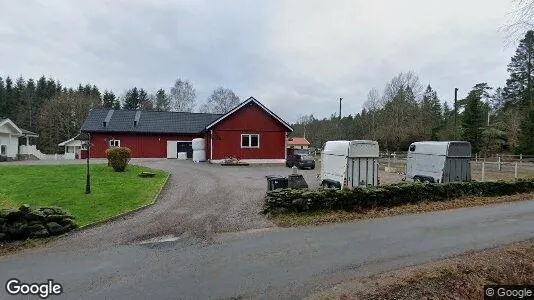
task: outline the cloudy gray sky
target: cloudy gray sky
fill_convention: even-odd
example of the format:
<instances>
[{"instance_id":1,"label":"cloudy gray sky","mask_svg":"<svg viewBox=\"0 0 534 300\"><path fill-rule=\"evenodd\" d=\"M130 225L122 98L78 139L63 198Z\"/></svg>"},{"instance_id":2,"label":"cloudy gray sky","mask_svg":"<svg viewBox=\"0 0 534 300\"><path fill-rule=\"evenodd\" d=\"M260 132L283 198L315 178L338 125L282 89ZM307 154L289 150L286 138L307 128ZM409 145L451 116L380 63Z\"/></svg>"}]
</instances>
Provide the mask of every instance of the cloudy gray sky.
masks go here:
<instances>
[{"instance_id":1,"label":"cloudy gray sky","mask_svg":"<svg viewBox=\"0 0 534 300\"><path fill-rule=\"evenodd\" d=\"M442 100L453 98L454 87L458 87L463 97L475 83L484 81L494 86L502 86L507 76L506 66L515 49L505 46L503 33L498 30L506 21L506 14L512 9L511 0L414 0L402 1L380 0L367 1L361 0L161 0L85 1L52 0L26 1L2 1L0 12L0 76L38 77L42 74L60 80L64 85L75 87L80 83L96 84L100 89L111 89L120 95L129 87L138 86L154 92L158 88L168 89L176 78L189 79L196 86L198 101L204 101L213 89L219 86L231 88L243 99L253 95L288 121L295 121L299 115L312 113L319 118L337 112L338 97L344 97L343 115L360 111L369 90L374 87L381 91L387 81L400 72L411 70L418 74L422 82L433 86Z\"/></svg>"}]
</instances>

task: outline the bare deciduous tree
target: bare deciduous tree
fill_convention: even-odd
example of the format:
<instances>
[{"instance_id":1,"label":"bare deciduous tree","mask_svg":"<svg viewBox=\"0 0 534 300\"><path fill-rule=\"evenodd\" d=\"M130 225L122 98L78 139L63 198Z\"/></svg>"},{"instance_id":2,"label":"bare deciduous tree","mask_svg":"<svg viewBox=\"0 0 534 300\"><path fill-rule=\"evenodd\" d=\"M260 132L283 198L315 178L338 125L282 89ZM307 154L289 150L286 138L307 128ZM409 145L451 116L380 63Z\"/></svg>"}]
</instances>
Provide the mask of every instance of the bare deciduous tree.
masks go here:
<instances>
[{"instance_id":1,"label":"bare deciduous tree","mask_svg":"<svg viewBox=\"0 0 534 300\"><path fill-rule=\"evenodd\" d=\"M534 30L534 0L513 0L514 9L507 14L508 18L508 22L503 26L500 29L506 33L506 41L508 45L514 44L521 39L528 30Z\"/></svg>"},{"instance_id":2,"label":"bare deciduous tree","mask_svg":"<svg viewBox=\"0 0 534 300\"><path fill-rule=\"evenodd\" d=\"M175 111L186 112L191 112L194 110L196 103L196 91L190 81L186 80L178 79L173 86L170 91L170 95L171 105Z\"/></svg>"},{"instance_id":3,"label":"bare deciduous tree","mask_svg":"<svg viewBox=\"0 0 534 300\"><path fill-rule=\"evenodd\" d=\"M222 114L227 112L239 104L240 100L238 96L230 89L220 87L215 89L209 97L206 103L201 107L200 111L206 113L215 113Z\"/></svg>"}]
</instances>

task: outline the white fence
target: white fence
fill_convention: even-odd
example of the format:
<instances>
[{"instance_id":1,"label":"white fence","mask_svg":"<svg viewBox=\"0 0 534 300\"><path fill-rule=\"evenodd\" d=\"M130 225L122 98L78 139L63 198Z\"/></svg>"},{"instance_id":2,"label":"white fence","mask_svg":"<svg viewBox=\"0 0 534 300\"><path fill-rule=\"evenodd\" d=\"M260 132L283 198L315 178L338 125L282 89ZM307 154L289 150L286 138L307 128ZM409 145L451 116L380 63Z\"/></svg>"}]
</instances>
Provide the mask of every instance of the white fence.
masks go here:
<instances>
[{"instance_id":1,"label":"white fence","mask_svg":"<svg viewBox=\"0 0 534 300\"><path fill-rule=\"evenodd\" d=\"M24 155L32 155L36 157L40 160L66 160L75 159L75 153L57 154L45 154L38 150L35 145L23 145L19 146L19 154Z\"/></svg>"},{"instance_id":2,"label":"white fence","mask_svg":"<svg viewBox=\"0 0 534 300\"><path fill-rule=\"evenodd\" d=\"M471 168L473 176L482 181L489 180L505 179L523 177L530 177L534 176L534 155L507 155L499 154L486 157L480 157L477 153L472 157L471 164ZM382 152L380 155L380 165L389 169L390 167L399 172L405 172L405 167L407 155L407 152Z\"/></svg>"}]
</instances>

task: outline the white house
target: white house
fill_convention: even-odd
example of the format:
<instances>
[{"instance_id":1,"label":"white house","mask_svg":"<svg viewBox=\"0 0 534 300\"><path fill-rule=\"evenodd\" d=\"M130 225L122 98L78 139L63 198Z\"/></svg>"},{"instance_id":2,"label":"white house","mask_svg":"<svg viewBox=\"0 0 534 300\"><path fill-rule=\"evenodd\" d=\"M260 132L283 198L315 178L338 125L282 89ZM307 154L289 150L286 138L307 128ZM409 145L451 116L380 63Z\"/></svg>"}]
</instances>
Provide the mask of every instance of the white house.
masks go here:
<instances>
[{"instance_id":1,"label":"white house","mask_svg":"<svg viewBox=\"0 0 534 300\"><path fill-rule=\"evenodd\" d=\"M0 117L0 157L6 157L10 159L16 159L19 152L19 137L26 137L26 146L30 145L29 137L39 137L36 133L19 128L14 122L7 118Z\"/></svg>"},{"instance_id":2,"label":"white house","mask_svg":"<svg viewBox=\"0 0 534 300\"><path fill-rule=\"evenodd\" d=\"M22 130L15 124L9 119L5 118L0 118L0 156L9 158L14 159L16 158L18 153L19 139L22 135Z\"/></svg>"},{"instance_id":3,"label":"white house","mask_svg":"<svg viewBox=\"0 0 534 300\"><path fill-rule=\"evenodd\" d=\"M80 135L77 136L58 144L58 146L63 147L64 147L64 159L77 159L82 158L80 154L82 149L85 149L84 141L85 141L83 137Z\"/></svg>"}]
</instances>

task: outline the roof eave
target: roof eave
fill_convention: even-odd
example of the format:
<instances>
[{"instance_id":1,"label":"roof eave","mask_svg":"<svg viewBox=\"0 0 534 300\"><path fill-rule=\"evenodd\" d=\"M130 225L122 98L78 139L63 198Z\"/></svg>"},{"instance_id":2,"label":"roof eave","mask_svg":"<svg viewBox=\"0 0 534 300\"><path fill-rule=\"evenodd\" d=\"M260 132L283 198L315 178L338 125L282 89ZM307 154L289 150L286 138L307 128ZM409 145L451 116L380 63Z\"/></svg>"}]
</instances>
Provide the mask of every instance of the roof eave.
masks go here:
<instances>
[{"instance_id":1,"label":"roof eave","mask_svg":"<svg viewBox=\"0 0 534 300\"><path fill-rule=\"evenodd\" d=\"M206 125L206 130L210 129L220 122L225 119L229 116L236 112L243 107L249 103L252 102L256 103L261 108L282 124L287 128L289 132L293 132L293 128L279 117L253 97L249 97L249 98L238 105L227 113L222 116L207 126Z\"/></svg>"}]
</instances>

